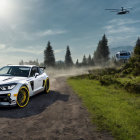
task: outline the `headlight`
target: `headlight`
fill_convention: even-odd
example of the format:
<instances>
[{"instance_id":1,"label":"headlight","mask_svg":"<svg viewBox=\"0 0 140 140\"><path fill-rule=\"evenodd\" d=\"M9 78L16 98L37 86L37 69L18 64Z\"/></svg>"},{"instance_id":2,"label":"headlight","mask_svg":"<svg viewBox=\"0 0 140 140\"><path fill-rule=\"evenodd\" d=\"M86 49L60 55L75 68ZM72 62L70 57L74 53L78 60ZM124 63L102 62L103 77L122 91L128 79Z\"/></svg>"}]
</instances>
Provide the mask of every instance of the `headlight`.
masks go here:
<instances>
[{"instance_id":1,"label":"headlight","mask_svg":"<svg viewBox=\"0 0 140 140\"><path fill-rule=\"evenodd\" d=\"M0 91L8 91L13 89L17 84L16 83L12 83L10 84L0 85Z\"/></svg>"}]
</instances>

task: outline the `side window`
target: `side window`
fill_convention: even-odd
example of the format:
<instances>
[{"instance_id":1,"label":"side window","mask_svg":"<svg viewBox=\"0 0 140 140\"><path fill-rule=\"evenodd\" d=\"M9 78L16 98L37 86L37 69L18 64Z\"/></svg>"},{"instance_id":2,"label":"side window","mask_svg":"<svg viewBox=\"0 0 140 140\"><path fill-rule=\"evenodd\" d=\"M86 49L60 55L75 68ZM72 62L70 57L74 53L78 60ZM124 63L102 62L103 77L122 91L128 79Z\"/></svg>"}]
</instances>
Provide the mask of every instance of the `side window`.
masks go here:
<instances>
[{"instance_id":1,"label":"side window","mask_svg":"<svg viewBox=\"0 0 140 140\"><path fill-rule=\"evenodd\" d=\"M37 67L33 67L31 70L30 77L36 76L35 75L35 73L39 73Z\"/></svg>"},{"instance_id":2,"label":"side window","mask_svg":"<svg viewBox=\"0 0 140 140\"><path fill-rule=\"evenodd\" d=\"M39 72L40 75L44 73L44 71L40 68L38 68Z\"/></svg>"}]
</instances>

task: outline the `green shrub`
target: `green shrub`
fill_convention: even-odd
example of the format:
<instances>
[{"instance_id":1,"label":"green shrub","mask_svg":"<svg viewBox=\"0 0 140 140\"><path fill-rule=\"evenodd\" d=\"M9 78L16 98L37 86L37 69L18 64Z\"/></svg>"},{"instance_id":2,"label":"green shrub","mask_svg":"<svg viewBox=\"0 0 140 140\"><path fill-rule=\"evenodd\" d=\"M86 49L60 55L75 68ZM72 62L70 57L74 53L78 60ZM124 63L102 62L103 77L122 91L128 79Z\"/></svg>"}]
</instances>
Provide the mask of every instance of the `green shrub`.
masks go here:
<instances>
[{"instance_id":1,"label":"green shrub","mask_svg":"<svg viewBox=\"0 0 140 140\"><path fill-rule=\"evenodd\" d=\"M116 79L111 76L107 75L103 75L105 76L100 77L99 82L100 80L101 85L108 85L113 84L117 84L118 82Z\"/></svg>"},{"instance_id":2,"label":"green shrub","mask_svg":"<svg viewBox=\"0 0 140 140\"><path fill-rule=\"evenodd\" d=\"M92 80L99 80L100 78L100 76L99 75L89 74L89 79Z\"/></svg>"},{"instance_id":3,"label":"green shrub","mask_svg":"<svg viewBox=\"0 0 140 140\"><path fill-rule=\"evenodd\" d=\"M140 94L140 84L135 82L136 83L129 82L125 82L127 83L123 83L125 84L123 85L125 89L129 92L133 92L138 93Z\"/></svg>"}]
</instances>

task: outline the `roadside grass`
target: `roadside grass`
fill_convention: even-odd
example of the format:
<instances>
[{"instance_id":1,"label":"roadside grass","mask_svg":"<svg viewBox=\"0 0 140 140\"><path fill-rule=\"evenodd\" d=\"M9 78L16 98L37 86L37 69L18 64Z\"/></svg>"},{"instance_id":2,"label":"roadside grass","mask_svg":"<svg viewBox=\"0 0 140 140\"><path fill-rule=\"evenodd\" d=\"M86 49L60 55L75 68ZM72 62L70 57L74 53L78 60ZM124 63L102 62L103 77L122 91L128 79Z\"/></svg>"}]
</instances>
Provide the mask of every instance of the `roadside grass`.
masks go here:
<instances>
[{"instance_id":1,"label":"roadside grass","mask_svg":"<svg viewBox=\"0 0 140 140\"><path fill-rule=\"evenodd\" d=\"M98 128L101 130L106 130L110 131L115 138L119 140L140 140L140 95L138 94L133 93L133 94L129 93L125 90L114 85L105 86L101 86L100 82L96 80L91 80L87 78L82 79L78 78L69 78L68 81L69 84L79 96L82 99L83 103L87 108L91 115L91 116L93 123L97 124Z\"/></svg>"}]
</instances>

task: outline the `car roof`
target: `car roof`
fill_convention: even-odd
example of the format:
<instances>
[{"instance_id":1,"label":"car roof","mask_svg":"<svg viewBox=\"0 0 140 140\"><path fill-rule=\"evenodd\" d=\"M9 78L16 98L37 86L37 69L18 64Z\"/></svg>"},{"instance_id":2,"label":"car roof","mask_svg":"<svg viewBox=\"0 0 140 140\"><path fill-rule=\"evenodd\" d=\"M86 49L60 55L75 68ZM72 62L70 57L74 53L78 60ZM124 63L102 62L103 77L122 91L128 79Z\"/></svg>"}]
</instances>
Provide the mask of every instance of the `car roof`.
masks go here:
<instances>
[{"instance_id":1,"label":"car roof","mask_svg":"<svg viewBox=\"0 0 140 140\"><path fill-rule=\"evenodd\" d=\"M23 67L21 66L26 67L32 67L30 68L35 67L39 67L35 65L7 65L10 66L19 66Z\"/></svg>"}]
</instances>

